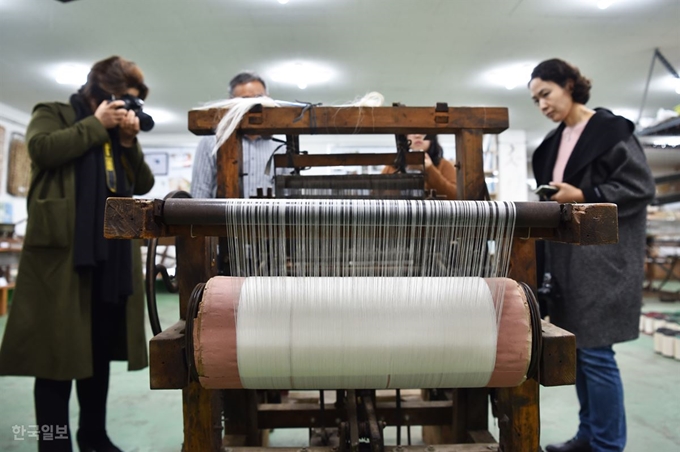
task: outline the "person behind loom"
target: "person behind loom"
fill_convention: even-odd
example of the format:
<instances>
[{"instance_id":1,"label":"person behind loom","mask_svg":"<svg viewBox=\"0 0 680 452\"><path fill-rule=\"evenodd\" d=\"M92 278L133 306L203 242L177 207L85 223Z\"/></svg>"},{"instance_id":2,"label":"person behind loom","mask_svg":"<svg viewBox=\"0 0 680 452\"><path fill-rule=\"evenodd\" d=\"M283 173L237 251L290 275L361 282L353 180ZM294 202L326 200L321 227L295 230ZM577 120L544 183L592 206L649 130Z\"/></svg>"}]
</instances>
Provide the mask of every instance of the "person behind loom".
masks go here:
<instances>
[{"instance_id":1,"label":"person behind loom","mask_svg":"<svg viewBox=\"0 0 680 452\"><path fill-rule=\"evenodd\" d=\"M424 164L425 186L425 190L435 190L438 197L442 197L441 199L455 200L457 196L456 175L456 168L451 162L443 158L443 150L437 139L437 135L413 134L407 134L407 138L410 150L416 152L424 152ZM382 174L394 174L399 170L393 166L387 166L382 170Z\"/></svg>"}]
</instances>

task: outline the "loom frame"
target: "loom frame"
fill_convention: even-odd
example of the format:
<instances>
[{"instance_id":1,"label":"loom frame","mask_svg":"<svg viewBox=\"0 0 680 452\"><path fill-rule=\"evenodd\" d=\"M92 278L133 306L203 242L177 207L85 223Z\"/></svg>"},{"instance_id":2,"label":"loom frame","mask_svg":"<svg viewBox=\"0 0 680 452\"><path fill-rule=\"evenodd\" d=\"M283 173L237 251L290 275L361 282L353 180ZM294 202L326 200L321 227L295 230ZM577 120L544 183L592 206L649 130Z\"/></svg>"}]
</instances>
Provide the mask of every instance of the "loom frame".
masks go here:
<instances>
[{"instance_id":1,"label":"loom frame","mask_svg":"<svg viewBox=\"0 0 680 452\"><path fill-rule=\"evenodd\" d=\"M230 452L270 452L262 443L261 428L298 425L313 426L318 423L318 405L289 407L258 403L254 390L206 390L189 377L184 351L187 306L196 285L204 283L218 272L218 236L226 229L192 220L189 224L173 224L164 217L178 204L172 201L113 198L107 202L105 236L118 238L176 236L178 262L177 281L180 297L180 320L150 340L150 376L152 389L182 389L183 399L184 439L183 451L217 451L226 449ZM459 199L482 200L487 197L482 160L482 137L484 133L500 133L508 127L508 113L506 108L452 108L439 103L435 108L402 106L367 108L316 107L305 112L300 108L255 108L243 118L237 130L218 151L218 198L240 197L241 187L238 169L242 156L241 139L244 134L285 134L297 144L299 134L405 134L412 131L456 135L456 161ZM401 423L406 412L414 425L434 425L430 439L448 445L409 446L409 450L420 452L449 452L501 450L505 452L534 452L539 450L540 425L539 408L539 382L546 386L571 384L575 383L575 340L574 335L543 321L543 346L537 379L529 379L516 388L454 389L451 401L402 402L400 408L377 401L375 408L387 417L396 416ZM535 222L517 231L512 247L511 278L524 282L536 291L535 240L540 237L571 243L611 243L616 241L616 208L612 205L545 205L551 203L527 203L527 210L534 212ZM189 129L200 136L212 133L224 111L213 109L189 112ZM490 396L500 431L498 444L488 430L488 401ZM331 448L307 447L305 452L331 452ZM194 200L189 205L206 208L206 200ZM326 406L324 416L338 415ZM385 450L399 452L404 448L387 446ZM301 451L295 447L282 452ZM222 420L224 411L224 437Z\"/></svg>"}]
</instances>

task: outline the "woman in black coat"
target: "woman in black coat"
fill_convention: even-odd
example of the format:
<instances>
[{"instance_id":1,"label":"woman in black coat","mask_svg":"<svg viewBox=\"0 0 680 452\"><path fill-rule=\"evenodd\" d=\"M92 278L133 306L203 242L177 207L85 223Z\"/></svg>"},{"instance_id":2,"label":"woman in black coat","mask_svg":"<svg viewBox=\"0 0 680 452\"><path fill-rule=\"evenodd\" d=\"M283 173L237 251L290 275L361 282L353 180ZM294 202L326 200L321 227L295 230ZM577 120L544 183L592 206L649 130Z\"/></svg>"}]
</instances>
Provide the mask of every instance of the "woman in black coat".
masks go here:
<instances>
[{"instance_id":1,"label":"woman in black coat","mask_svg":"<svg viewBox=\"0 0 680 452\"><path fill-rule=\"evenodd\" d=\"M577 348L577 375L576 386L580 407L580 424L576 436L565 443L547 446L547 452L623 451L626 443L626 431L622 384L612 345L637 338L642 295L646 216L646 207L654 196L655 186L641 146L634 134L634 124L606 109L590 109L585 105L589 99L591 84L575 67L559 59L551 59L541 63L534 69L529 86L534 101L544 115L559 125L549 133L533 155L533 171L539 185L550 184L559 189L550 199L562 203L616 203L618 210L619 241L616 245L593 246L576 246L547 242L550 271L559 289L560 297L550 302L548 309L552 323L576 334Z\"/></svg>"}]
</instances>

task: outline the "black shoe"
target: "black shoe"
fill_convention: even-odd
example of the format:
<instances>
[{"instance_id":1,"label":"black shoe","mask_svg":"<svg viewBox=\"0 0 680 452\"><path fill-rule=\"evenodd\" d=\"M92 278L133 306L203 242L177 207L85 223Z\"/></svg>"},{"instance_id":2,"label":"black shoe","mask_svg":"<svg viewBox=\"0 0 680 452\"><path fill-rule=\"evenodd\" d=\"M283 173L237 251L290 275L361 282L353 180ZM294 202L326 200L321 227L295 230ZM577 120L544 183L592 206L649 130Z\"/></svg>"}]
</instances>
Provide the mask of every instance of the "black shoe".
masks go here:
<instances>
[{"instance_id":1,"label":"black shoe","mask_svg":"<svg viewBox=\"0 0 680 452\"><path fill-rule=\"evenodd\" d=\"M82 434L78 431L76 439L80 452L124 452L113 444L110 440L107 435L97 438L90 438Z\"/></svg>"},{"instance_id":2,"label":"black shoe","mask_svg":"<svg viewBox=\"0 0 680 452\"><path fill-rule=\"evenodd\" d=\"M573 438L564 443L557 444L553 444L546 446L546 452L593 452L589 441L583 439Z\"/></svg>"}]
</instances>

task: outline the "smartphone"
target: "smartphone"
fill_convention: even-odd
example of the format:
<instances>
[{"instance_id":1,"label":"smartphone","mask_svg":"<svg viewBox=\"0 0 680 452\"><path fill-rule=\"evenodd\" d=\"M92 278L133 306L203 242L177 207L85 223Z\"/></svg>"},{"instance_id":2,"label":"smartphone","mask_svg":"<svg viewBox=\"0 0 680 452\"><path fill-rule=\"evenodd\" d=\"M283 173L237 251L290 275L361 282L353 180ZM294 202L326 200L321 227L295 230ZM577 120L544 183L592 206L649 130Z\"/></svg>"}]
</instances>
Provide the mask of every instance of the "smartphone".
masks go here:
<instances>
[{"instance_id":1,"label":"smartphone","mask_svg":"<svg viewBox=\"0 0 680 452\"><path fill-rule=\"evenodd\" d=\"M558 192L560 190L556 187L551 185L541 185L533 192L543 198L548 199Z\"/></svg>"}]
</instances>

